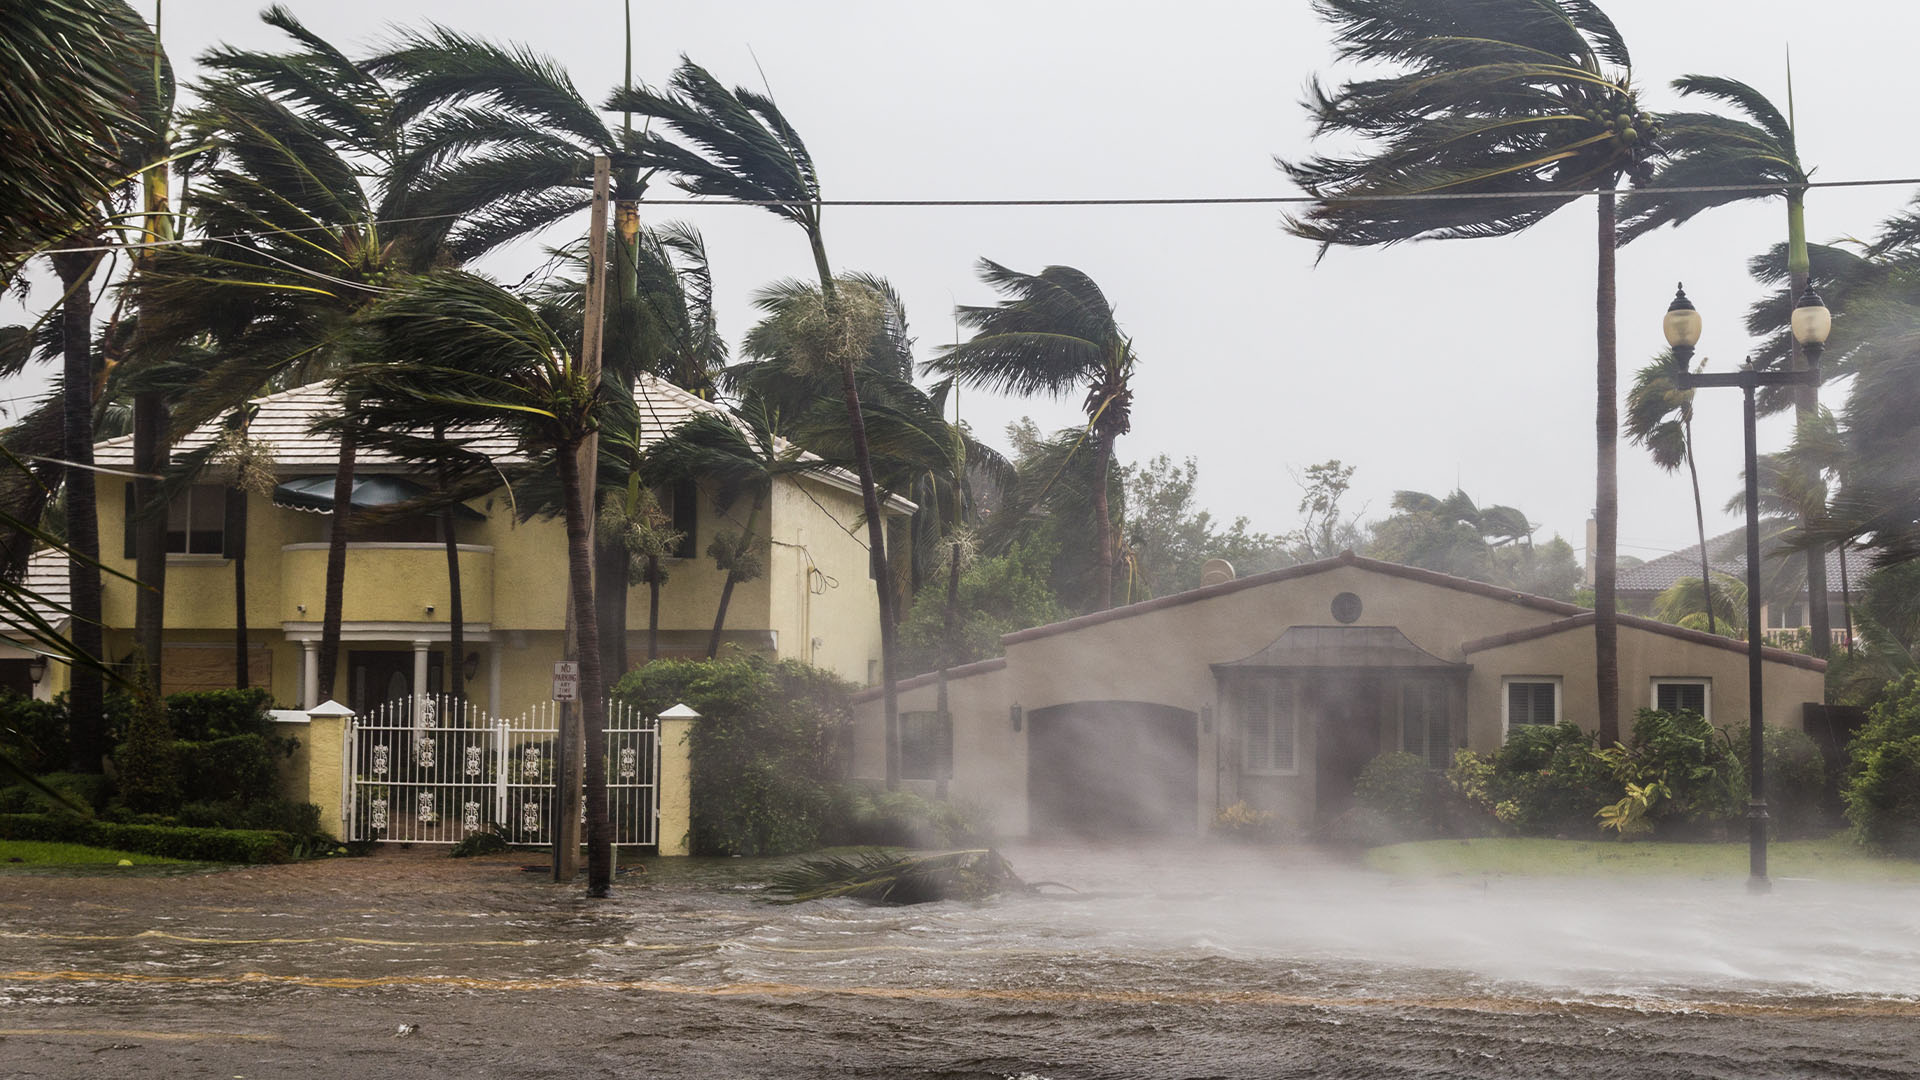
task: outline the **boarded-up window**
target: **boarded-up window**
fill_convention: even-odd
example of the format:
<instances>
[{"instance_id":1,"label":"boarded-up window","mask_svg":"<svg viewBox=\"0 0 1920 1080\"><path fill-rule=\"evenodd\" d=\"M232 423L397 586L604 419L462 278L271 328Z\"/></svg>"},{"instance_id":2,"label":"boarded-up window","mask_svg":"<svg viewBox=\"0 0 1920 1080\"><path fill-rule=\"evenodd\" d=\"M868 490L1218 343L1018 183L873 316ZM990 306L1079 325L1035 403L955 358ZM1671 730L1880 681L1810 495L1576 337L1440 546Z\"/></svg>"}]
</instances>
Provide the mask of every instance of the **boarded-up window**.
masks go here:
<instances>
[{"instance_id":1,"label":"boarded-up window","mask_svg":"<svg viewBox=\"0 0 1920 1080\"><path fill-rule=\"evenodd\" d=\"M900 769L902 778L916 780L936 780L950 778L952 774L952 744L950 723L943 723L942 714L936 711L909 711L900 713Z\"/></svg>"},{"instance_id":2,"label":"boarded-up window","mask_svg":"<svg viewBox=\"0 0 1920 1080\"><path fill-rule=\"evenodd\" d=\"M231 645L166 645L162 650L161 673L162 693L234 689L236 678L235 653ZM248 648L248 672L250 685L256 687L272 687L272 653L265 645L254 644Z\"/></svg>"},{"instance_id":3,"label":"boarded-up window","mask_svg":"<svg viewBox=\"0 0 1920 1080\"><path fill-rule=\"evenodd\" d=\"M1453 750L1447 704L1447 687L1442 683L1422 681L1402 685L1401 704L1403 751L1422 757L1430 767L1445 768L1451 764Z\"/></svg>"},{"instance_id":4,"label":"boarded-up window","mask_svg":"<svg viewBox=\"0 0 1920 1080\"><path fill-rule=\"evenodd\" d=\"M1512 679L1507 682L1507 720L1509 728L1532 725L1551 725L1558 722L1558 683L1548 680L1530 680Z\"/></svg>"},{"instance_id":5,"label":"boarded-up window","mask_svg":"<svg viewBox=\"0 0 1920 1080\"><path fill-rule=\"evenodd\" d=\"M1296 746L1297 724L1293 686L1286 682L1269 681L1246 684L1241 690L1241 724L1243 740L1243 770L1250 773L1289 774L1296 771Z\"/></svg>"},{"instance_id":6,"label":"boarded-up window","mask_svg":"<svg viewBox=\"0 0 1920 1080\"><path fill-rule=\"evenodd\" d=\"M1691 712L1709 720L1709 684L1707 680L1697 679L1673 679L1669 680L1657 680L1654 685L1655 709L1667 712Z\"/></svg>"}]
</instances>

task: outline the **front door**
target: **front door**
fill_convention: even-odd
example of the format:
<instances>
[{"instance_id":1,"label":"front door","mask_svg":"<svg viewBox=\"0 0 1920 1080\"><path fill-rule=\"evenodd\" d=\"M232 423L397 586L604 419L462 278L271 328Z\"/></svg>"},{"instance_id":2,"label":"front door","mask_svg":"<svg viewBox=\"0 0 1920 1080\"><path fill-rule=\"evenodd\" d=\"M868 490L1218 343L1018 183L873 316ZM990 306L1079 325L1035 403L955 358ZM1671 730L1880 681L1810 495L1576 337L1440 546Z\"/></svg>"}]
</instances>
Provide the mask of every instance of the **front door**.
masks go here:
<instances>
[{"instance_id":1,"label":"front door","mask_svg":"<svg viewBox=\"0 0 1920 1080\"><path fill-rule=\"evenodd\" d=\"M362 716L385 702L408 699L413 694L414 654L413 650L350 650L349 655L349 707ZM428 653L428 693L440 693L443 686L444 657L438 650Z\"/></svg>"},{"instance_id":2,"label":"front door","mask_svg":"<svg viewBox=\"0 0 1920 1080\"><path fill-rule=\"evenodd\" d=\"M1378 685L1371 678L1342 676L1319 681L1312 689L1315 716L1316 818L1324 825L1352 807L1357 778L1365 764L1381 752Z\"/></svg>"}]
</instances>

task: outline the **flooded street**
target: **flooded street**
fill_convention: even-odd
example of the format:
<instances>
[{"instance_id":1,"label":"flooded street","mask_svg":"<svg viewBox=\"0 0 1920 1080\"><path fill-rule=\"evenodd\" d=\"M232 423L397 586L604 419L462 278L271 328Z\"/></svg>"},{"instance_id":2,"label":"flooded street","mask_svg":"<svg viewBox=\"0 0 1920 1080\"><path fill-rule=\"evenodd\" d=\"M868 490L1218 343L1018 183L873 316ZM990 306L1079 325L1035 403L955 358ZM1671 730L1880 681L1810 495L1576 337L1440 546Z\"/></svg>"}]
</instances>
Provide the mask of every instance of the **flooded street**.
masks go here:
<instances>
[{"instance_id":1,"label":"flooded street","mask_svg":"<svg viewBox=\"0 0 1920 1080\"><path fill-rule=\"evenodd\" d=\"M615 900L592 904L521 869L526 853L462 862L420 849L321 863L178 876L0 877L0 1061L19 1076L410 1076L1451 1077L1883 1077L1920 1075L1920 888L1780 880L1772 897L1748 898L1739 880L1409 881L1377 875L1313 852L1238 847L1007 848L1019 872L1075 887L991 902L884 909L837 902L778 907L756 899L768 865L741 860L654 862L620 879Z\"/></svg>"}]
</instances>

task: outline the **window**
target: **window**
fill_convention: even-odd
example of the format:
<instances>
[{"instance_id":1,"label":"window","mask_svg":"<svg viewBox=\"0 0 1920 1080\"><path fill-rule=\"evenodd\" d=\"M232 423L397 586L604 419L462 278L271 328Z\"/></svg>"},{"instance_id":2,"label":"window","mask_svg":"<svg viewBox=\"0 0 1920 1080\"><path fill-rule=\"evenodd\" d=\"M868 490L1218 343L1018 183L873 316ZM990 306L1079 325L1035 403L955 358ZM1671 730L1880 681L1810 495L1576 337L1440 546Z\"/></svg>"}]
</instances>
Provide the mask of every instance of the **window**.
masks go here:
<instances>
[{"instance_id":1,"label":"window","mask_svg":"<svg viewBox=\"0 0 1920 1080\"><path fill-rule=\"evenodd\" d=\"M937 780L950 778L952 774L952 734L950 720L937 711L909 711L900 713L900 774L903 779L918 780Z\"/></svg>"},{"instance_id":2,"label":"window","mask_svg":"<svg viewBox=\"0 0 1920 1080\"><path fill-rule=\"evenodd\" d=\"M166 551L170 554L203 555L219 556L223 554L226 498L225 488L213 485L194 485L186 492L174 498L168 506Z\"/></svg>"},{"instance_id":3,"label":"window","mask_svg":"<svg viewBox=\"0 0 1920 1080\"><path fill-rule=\"evenodd\" d=\"M1803 604L1797 602L1790 604L1767 604L1766 621L1768 629L1796 629L1809 624Z\"/></svg>"},{"instance_id":4,"label":"window","mask_svg":"<svg viewBox=\"0 0 1920 1080\"><path fill-rule=\"evenodd\" d=\"M697 528L698 486L693 480L677 480L663 490L658 496L659 503L671 520L671 528L681 534L680 542L668 556L675 558L693 558L698 555Z\"/></svg>"},{"instance_id":5,"label":"window","mask_svg":"<svg viewBox=\"0 0 1920 1080\"><path fill-rule=\"evenodd\" d=\"M1402 747L1406 752L1421 756L1431 768L1445 768L1451 764L1453 750L1447 704L1447 687L1439 682L1422 681L1403 684L1401 692Z\"/></svg>"},{"instance_id":6,"label":"window","mask_svg":"<svg viewBox=\"0 0 1920 1080\"><path fill-rule=\"evenodd\" d=\"M1294 689L1291 684L1277 681L1248 683L1241 688L1240 704L1243 745L1243 772L1286 775L1296 773L1296 744L1297 728Z\"/></svg>"},{"instance_id":7,"label":"window","mask_svg":"<svg viewBox=\"0 0 1920 1080\"><path fill-rule=\"evenodd\" d=\"M1554 725L1560 721L1559 695L1560 680L1556 678L1530 677L1509 677L1503 680L1505 688L1505 729L1510 732L1514 727L1536 725Z\"/></svg>"},{"instance_id":8,"label":"window","mask_svg":"<svg viewBox=\"0 0 1920 1080\"><path fill-rule=\"evenodd\" d=\"M1654 679L1653 684L1654 709L1669 712L1692 712L1710 721L1711 680L1701 679Z\"/></svg>"}]
</instances>

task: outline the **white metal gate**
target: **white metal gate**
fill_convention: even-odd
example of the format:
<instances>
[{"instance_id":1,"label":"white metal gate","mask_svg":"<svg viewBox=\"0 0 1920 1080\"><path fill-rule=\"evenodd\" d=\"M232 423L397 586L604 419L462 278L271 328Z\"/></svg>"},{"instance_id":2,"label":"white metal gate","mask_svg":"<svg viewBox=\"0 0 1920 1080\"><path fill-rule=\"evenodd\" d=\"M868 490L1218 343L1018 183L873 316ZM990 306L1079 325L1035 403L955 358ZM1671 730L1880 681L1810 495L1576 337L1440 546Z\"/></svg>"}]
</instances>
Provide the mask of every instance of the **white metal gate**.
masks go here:
<instances>
[{"instance_id":1,"label":"white metal gate","mask_svg":"<svg viewBox=\"0 0 1920 1080\"><path fill-rule=\"evenodd\" d=\"M496 828L511 844L548 845L553 839L558 706L543 702L516 717L495 718L450 695L392 699L349 722L344 747L348 838L357 841L453 844L483 829ZM612 707L606 729L609 809L615 845L655 846L658 806L658 720L621 705Z\"/></svg>"}]
</instances>

